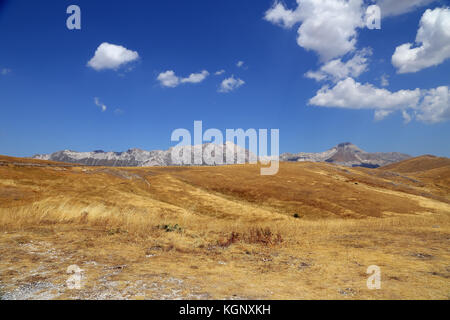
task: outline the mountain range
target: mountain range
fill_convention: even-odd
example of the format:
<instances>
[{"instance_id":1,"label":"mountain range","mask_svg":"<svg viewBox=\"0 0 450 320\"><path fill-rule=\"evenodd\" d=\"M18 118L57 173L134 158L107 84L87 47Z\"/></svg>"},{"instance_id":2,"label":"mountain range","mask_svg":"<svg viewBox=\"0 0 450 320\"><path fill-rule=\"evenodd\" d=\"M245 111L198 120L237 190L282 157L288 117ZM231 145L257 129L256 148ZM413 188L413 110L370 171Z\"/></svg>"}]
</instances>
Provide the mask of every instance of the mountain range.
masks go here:
<instances>
[{"instance_id":1,"label":"mountain range","mask_svg":"<svg viewBox=\"0 0 450 320\"><path fill-rule=\"evenodd\" d=\"M411 156L409 155L397 152L383 152L369 153L362 150L352 143L346 142L348 143L342 143L322 153L306 153L302 152L297 154L287 153L280 155L280 161L299 162L303 161L316 162L324 162L333 163L346 166L355 167L362 167L375 168L397 162L411 158Z\"/></svg>"},{"instance_id":2,"label":"mountain range","mask_svg":"<svg viewBox=\"0 0 450 320\"><path fill-rule=\"evenodd\" d=\"M79 152L68 150L59 151L51 154L40 154L33 156L34 159L55 161L93 166L134 167L172 166L184 164L205 165L213 165L216 155L221 158L222 163L226 163L226 157L227 153L231 154L233 158L231 159L230 164L241 164L257 160L257 156L247 150L229 142L222 145L212 144L210 143L197 146L180 146L171 148L167 150L158 150L148 151L136 148L123 152L106 152L101 150L97 150L92 152ZM187 155L187 161L184 163L178 163L172 159L172 152L177 153L181 159L183 155ZM195 158L201 158L201 163L196 164ZM242 158L239 158L238 154L242 154ZM222 152L222 156L218 155Z\"/></svg>"},{"instance_id":3,"label":"mountain range","mask_svg":"<svg viewBox=\"0 0 450 320\"><path fill-rule=\"evenodd\" d=\"M68 150L59 151L51 154L40 154L33 156L34 159L47 160L93 166L140 167L165 166L181 165L173 161L171 155L175 148L171 148L167 150L159 150L149 151L138 149L133 149L123 152L106 152L101 150L97 150L92 152L79 152ZM380 153L382 152L372 153L366 152L351 143L342 143L326 151L319 153L285 153L280 155L280 161L297 162L305 161L314 162L325 162L352 167L358 166L371 168L375 168L411 158L409 155L396 152ZM206 144L191 148L190 146L178 147L177 152L181 155L186 155L190 159L190 163L194 164L195 154L199 155L206 154L201 163L195 165L212 165L216 156L223 159L222 163L226 163L226 156L227 152L233 155L232 164L238 164L245 163L251 160L255 161L258 157L251 152L227 141L224 145ZM239 158L239 154L246 156Z\"/></svg>"}]
</instances>

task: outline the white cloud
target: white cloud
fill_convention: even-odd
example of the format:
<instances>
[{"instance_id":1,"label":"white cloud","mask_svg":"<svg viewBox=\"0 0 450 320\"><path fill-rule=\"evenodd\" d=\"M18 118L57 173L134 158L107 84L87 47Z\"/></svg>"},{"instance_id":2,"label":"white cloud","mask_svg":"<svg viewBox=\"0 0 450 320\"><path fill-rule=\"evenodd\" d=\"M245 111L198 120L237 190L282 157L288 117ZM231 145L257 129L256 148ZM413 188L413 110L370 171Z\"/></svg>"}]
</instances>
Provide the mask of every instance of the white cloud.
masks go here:
<instances>
[{"instance_id":1,"label":"white cloud","mask_svg":"<svg viewBox=\"0 0 450 320\"><path fill-rule=\"evenodd\" d=\"M320 81L329 81L335 83L331 86L323 86L308 103L315 106L354 109L370 109L375 111L375 120L381 120L396 111L400 111L406 124L413 120L429 123L435 123L450 120L449 88L445 86L427 90L422 89L391 91L368 83L362 84L353 80L368 69L368 59L372 50L366 49L354 53L353 57L345 61L342 57L355 51L359 28L364 28L366 6L376 1L362 0L297 0L297 7L292 10L286 8L284 4L276 0L275 4L265 13L265 20L285 28L290 28L299 23L297 44L307 50L314 50L319 56L323 64L318 71L308 71L304 76ZM426 10L415 42L421 47L411 49L412 44L406 44L397 48L392 60L400 73L416 71L428 66L439 64L450 56L450 20L447 16L449 9ZM383 16L392 16L402 14L430 3L434 0L379 0L375 3L381 5ZM382 87L389 86L389 76L385 74L379 79Z\"/></svg>"},{"instance_id":2,"label":"white cloud","mask_svg":"<svg viewBox=\"0 0 450 320\"><path fill-rule=\"evenodd\" d=\"M437 8L433 10L426 10L421 19L419 29L415 41L418 46L414 47L410 42L397 47L392 57L392 63L397 69L397 73L413 73L429 67L438 65L450 57L450 8Z\"/></svg>"},{"instance_id":3,"label":"white cloud","mask_svg":"<svg viewBox=\"0 0 450 320\"><path fill-rule=\"evenodd\" d=\"M241 67L245 64L244 63L243 61L238 61L236 65L236 66L240 68Z\"/></svg>"},{"instance_id":4,"label":"white cloud","mask_svg":"<svg viewBox=\"0 0 450 320\"><path fill-rule=\"evenodd\" d=\"M407 111L403 110L402 112L402 116L404 120L404 123L407 124L411 122L412 118L412 117Z\"/></svg>"},{"instance_id":5,"label":"white cloud","mask_svg":"<svg viewBox=\"0 0 450 320\"><path fill-rule=\"evenodd\" d=\"M139 54L135 51L129 50L122 46L118 45L111 44L104 42L97 49L93 58L88 62L88 66L98 71L107 69L111 69L116 70L121 66L136 60L139 58Z\"/></svg>"},{"instance_id":6,"label":"white cloud","mask_svg":"<svg viewBox=\"0 0 450 320\"><path fill-rule=\"evenodd\" d=\"M99 107L100 107L102 112L105 112L107 110L107 106L100 102L99 98L95 97L94 100L95 104Z\"/></svg>"},{"instance_id":7,"label":"white cloud","mask_svg":"<svg viewBox=\"0 0 450 320\"><path fill-rule=\"evenodd\" d=\"M183 78L178 77L175 73L174 71L170 70L163 72L158 75L157 79L161 84L162 86L174 88L183 83L199 83L203 81L209 76L209 72L205 70L204 70L199 73L192 73L189 77Z\"/></svg>"},{"instance_id":8,"label":"white cloud","mask_svg":"<svg viewBox=\"0 0 450 320\"><path fill-rule=\"evenodd\" d=\"M401 110L404 118L406 122L410 122L412 117L408 111L414 114L415 118L419 121L430 123L436 123L450 120L450 110L449 89L446 85L435 89L425 90L418 89L412 90L401 90L396 92L392 92L386 89L377 88L370 84L363 84L356 82L353 78L348 78L339 82L333 87L325 86L317 92L316 96L311 99L308 104L323 107L331 107L351 109L371 109L375 110L375 119L380 120L397 110Z\"/></svg>"},{"instance_id":9,"label":"white cloud","mask_svg":"<svg viewBox=\"0 0 450 320\"><path fill-rule=\"evenodd\" d=\"M266 11L265 16L266 20L286 28L290 28L302 20L299 10L294 10L296 11L290 10L285 8L283 4L279 2L275 2L272 8Z\"/></svg>"},{"instance_id":10,"label":"white cloud","mask_svg":"<svg viewBox=\"0 0 450 320\"><path fill-rule=\"evenodd\" d=\"M282 3L276 2L265 14L265 19L273 23L284 27L289 28L296 24L301 22L298 32L298 36L297 41L298 45L308 50L312 50L318 53L322 61L328 61L335 58L340 57L355 49L357 33L357 29L364 26L363 18L365 13L363 0L324 0L320 1L312 0L297 0L297 8L293 10L286 9Z\"/></svg>"},{"instance_id":11,"label":"white cloud","mask_svg":"<svg viewBox=\"0 0 450 320\"><path fill-rule=\"evenodd\" d=\"M370 84L360 84L350 77L339 82L332 88L325 86L310 100L310 104L318 106L347 108L352 109L390 109L401 108L405 106L412 106L417 104L420 97L420 90L403 90L393 93L385 89L379 89Z\"/></svg>"},{"instance_id":12,"label":"white cloud","mask_svg":"<svg viewBox=\"0 0 450 320\"><path fill-rule=\"evenodd\" d=\"M310 71L305 74L306 77L313 79L317 81L330 80L336 82L342 79L344 79L350 76L351 77L356 78L363 73L368 70L368 56L372 55L372 50L370 48L366 48L357 52L352 58L344 63L341 59L332 60L323 65L318 71Z\"/></svg>"},{"instance_id":13,"label":"white cloud","mask_svg":"<svg viewBox=\"0 0 450 320\"><path fill-rule=\"evenodd\" d=\"M426 5L436 1L437 0L378 0L376 4L380 6L381 12L383 17L400 15L414 10L418 8Z\"/></svg>"},{"instance_id":14,"label":"white cloud","mask_svg":"<svg viewBox=\"0 0 450 320\"><path fill-rule=\"evenodd\" d=\"M157 78L158 81L160 81L161 85L166 87L170 87L172 88L178 86L180 82L179 78L175 75L174 71L170 70L168 70L168 71L160 73Z\"/></svg>"},{"instance_id":15,"label":"white cloud","mask_svg":"<svg viewBox=\"0 0 450 320\"><path fill-rule=\"evenodd\" d=\"M380 110L375 110L374 115L374 116L375 121L380 121L387 117L389 115L394 111L390 110L378 109Z\"/></svg>"},{"instance_id":16,"label":"white cloud","mask_svg":"<svg viewBox=\"0 0 450 320\"><path fill-rule=\"evenodd\" d=\"M234 90L245 84L245 82L238 78L237 80L234 76L230 76L232 77L223 80L220 86L219 91L219 92L226 93Z\"/></svg>"},{"instance_id":17,"label":"white cloud","mask_svg":"<svg viewBox=\"0 0 450 320\"><path fill-rule=\"evenodd\" d=\"M221 75L225 73L225 70L221 69L223 70L219 70L213 74L217 75L215 76Z\"/></svg>"},{"instance_id":18,"label":"white cloud","mask_svg":"<svg viewBox=\"0 0 450 320\"><path fill-rule=\"evenodd\" d=\"M435 89L428 90L426 93L418 111L416 115L416 118L421 121L429 123L435 123L442 122L450 120L450 92L448 86L442 86Z\"/></svg>"},{"instance_id":19,"label":"white cloud","mask_svg":"<svg viewBox=\"0 0 450 320\"><path fill-rule=\"evenodd\" d=\"M205 70L204 70L200 73L192 73L189 77L181 79L181 82L184 83L199 83L203 81L209 76L209 72Z\"/></svg>"},{"instance_id":20,"label":"white cloud","mask_svg":"<svg viewBox=\"0 0 450 320\"><path fill-rule=\"evenodd\" d=\"M380 82L381 82L381 86L385 87L389 86L389 76L387 74L383 74L381 77Z\"/></svg>"},{"instance_id":21,"label":"white cloud","mask_svg":"<svg viewBox=\"0 0 450 320\"><path fill-rule=\"evenodd\" d=\"M2 75L6 75L12 72L12 70L7 68L4 68L0 70L0 74Z\"/></svg>"}]
</instances>

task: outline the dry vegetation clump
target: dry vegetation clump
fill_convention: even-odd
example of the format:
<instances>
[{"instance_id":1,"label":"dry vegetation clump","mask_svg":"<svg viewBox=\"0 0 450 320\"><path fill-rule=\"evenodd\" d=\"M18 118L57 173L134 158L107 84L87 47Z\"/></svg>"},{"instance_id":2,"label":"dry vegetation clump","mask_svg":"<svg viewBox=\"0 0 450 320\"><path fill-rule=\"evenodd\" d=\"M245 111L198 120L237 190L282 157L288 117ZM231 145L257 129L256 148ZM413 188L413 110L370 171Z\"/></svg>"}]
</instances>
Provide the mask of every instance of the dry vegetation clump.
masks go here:
<instances>
[{"instance_id":1,"label":"dry vegetation clump","mask_svg":"<svg viewBox=\"0 0 450 320\"><path fill-rule=\"evenodd\" d=\"M258 244L264 246L272 246L280 244L284 241L280 233L274 234L269 227L261 228L251 227L247 232L243 233L236 232L232 232L226 239L218 242L219 246L224 248L228 247L233 244L239 242L250 244Z\"/></svg>"}]
</instances>

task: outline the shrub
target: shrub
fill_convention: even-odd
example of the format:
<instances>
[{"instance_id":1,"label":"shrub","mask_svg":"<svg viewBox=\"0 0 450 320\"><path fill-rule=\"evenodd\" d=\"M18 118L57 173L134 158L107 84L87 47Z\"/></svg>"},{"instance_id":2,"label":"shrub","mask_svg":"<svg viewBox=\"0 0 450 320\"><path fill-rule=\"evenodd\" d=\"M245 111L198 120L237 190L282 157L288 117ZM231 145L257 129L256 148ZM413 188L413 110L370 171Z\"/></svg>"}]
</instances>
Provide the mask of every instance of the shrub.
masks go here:
<instances>
[{"instance_id":1,"label":"shrub","mask_svg":"<svg viewBox=\"0 0 450 320\"><path fill-rule=\"evenodd\" d=\"M87 224L88 220L89 213L85 211L81 213L80 219L80 223L83 224Z\"/></svg>"},{"instance_id":2,"label":"shrub","mask_svg":"<svg viewBox=\"0 0 450 320\"><path fill-rule=\"evenodd\" d=\"M173 225L168 224L166 225L162 225L161 224L160 229L167 231L165 232L182 232L182 228L177 224Z\"/></svg>"},{"instance_id":3,"label":"shrub","mask_svg":"<svg viewBox=\"0 0 450 320\"><path fill-rule=\"evenodd\" d=\"M223 241L219 241L218 244L220 247L224 247L224 248L228 247L232 244L238 242L240 237L239 233L235 232L232 232L230 236L225 240Z\"/></svg>"},{"instance_id":4,"label":"shrub","mask_svg":"<svg viewBox=\"0 0 450 320\"><path fill-rule=\"evenodd\" d=\"M250 229L245 240L248 243L258 244L269 245L281 244L283 241L280 233L274 234L268 227L264 229L262 228L254 228Z\"/></svg>"},{"instance_id":5,"label":"shrub","mask_svg":"<svg viewBox=\"0 0 450 320\"><path fill-rule=\"evenodd\" d=\"M282 243L283 241L282 237L280 233L275 234L268 228L250 228L247 232L243 233L233 232L230 235L227 239L218 242L218 245L225 248L230 246L234 243L238 242L242 242L250 244L258 244L266 246L277 245Z\"/></svg>"}]
</instances>

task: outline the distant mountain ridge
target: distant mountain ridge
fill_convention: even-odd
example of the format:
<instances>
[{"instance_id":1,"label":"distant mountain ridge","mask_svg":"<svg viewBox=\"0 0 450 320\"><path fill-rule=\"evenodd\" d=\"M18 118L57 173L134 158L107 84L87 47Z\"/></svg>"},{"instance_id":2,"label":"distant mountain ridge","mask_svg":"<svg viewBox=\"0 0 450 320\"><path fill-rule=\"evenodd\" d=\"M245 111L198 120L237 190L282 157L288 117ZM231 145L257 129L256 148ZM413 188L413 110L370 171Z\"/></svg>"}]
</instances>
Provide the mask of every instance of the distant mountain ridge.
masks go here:
<instances>
[{"instance_id":1,"label":"distant mountain ridge","mask_svg":"<svg viewBox=\"0 0 450 320\"><path fill-rule=\"evenodd\" d=\"M47 160L77 164L95 166L138 167L167 166L180 165L173 162L171 155L174 148L166 150L159 150L149 151L138 149L130 149L124 152L105 152L101 150L97 150L92 152L79 152L68 150L59 151L51 154L40 154L33 156L34 159ZM374 168L390 164L411 158L409 155L396 152L380 153L367 153L351 143L342 143L324 152L318 153L306 153L302 152L297 154L285 153L280 155L280 161L295 162L307 161L314 162L327 162L352 167L359 166L363 167ZM229 142L222 145L206 144L197 147L192 147L190 158L192 159L191 163L194 163L195 154L204 153L205 149L212 150L212 152L205 152L210 155L205 157L200 165L210 165L214 162L213 158L217 152L223 152L223 163L226 163L226 153L230 152L234 155L233 164L245 163L251 160L255 161L258 157L249 151ZM178 153L189 152L189 146L179 147ZM239 152L245 154L245 160L238 158Z\"/></svg>"},{"instance_id":2,"label":"distant mountain ridge","mask_svg":"<svg viewBox=\"0 0 450 320\"><path fill-rule=\"evenodd\" d=\"M68 150L59 151L51 154L40 154L33 156L34 159L55 161L93 166L133 167L173 166L178 164L172 160L172 151L175 149L148 151L134 148L124 152L105 152L101 150L97 150L92 152L79 152ZM195 155L202 159L202 163L196 165L211 165L214 161L215 155L219 152L223 153L222 162L226 164L226 156L227 152L233 155L232 164L243 164L251 160L256 161L257 157L253 153L230 142L220 145L210 143L199 146L186 146L176 147L178 154L186 154L190 152L190 163L195 164ZM238 154L243 154L245 158L239 159ZM202 157L203 153L207 156ZM204 151L208 148L207 152Z\"/></svg>"},{"instance_id":3,"label":"distant mountain ridge","mask_svg":"<svg viewBox=\"0 0 450 320\"><path fill-rule=\"evenodd\" d=\"M352 143L346 142L347 143L342 143L322 153L303 153L303 152L295 154L287 153L280 155L280 161L299 162L303 161L318 162L327 162L352 167L362 167L375 168L411 158L411 156L406 154L395 152L385 152L369 153L362 150Z\"/></svg>"}]
</instances>

